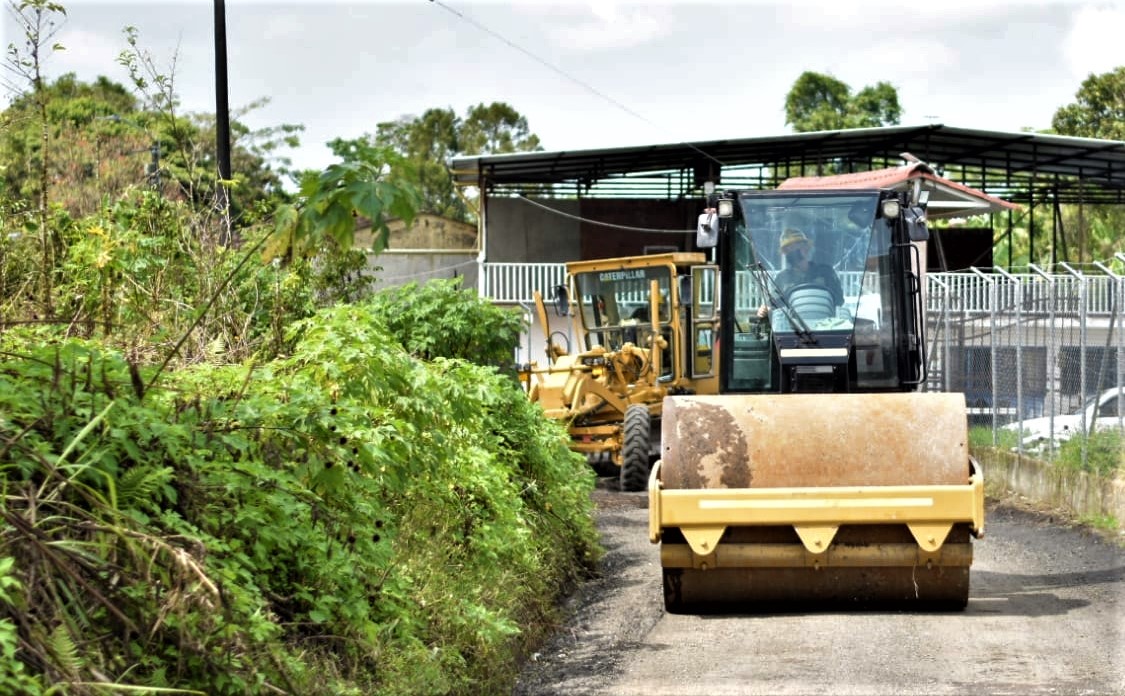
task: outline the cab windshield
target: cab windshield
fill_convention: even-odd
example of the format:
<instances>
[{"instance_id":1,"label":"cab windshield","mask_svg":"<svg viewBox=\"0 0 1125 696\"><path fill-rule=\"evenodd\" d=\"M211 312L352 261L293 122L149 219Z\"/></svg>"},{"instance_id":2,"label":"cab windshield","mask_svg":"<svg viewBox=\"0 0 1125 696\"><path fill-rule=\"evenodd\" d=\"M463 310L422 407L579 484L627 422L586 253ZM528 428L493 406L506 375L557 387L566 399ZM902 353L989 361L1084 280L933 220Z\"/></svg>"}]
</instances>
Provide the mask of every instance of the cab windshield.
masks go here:
<instances>
[{"instance_id":1,"label":"cab windshield","mask_svg":"<svg viewBox=\"0 0 1125 696\"><path fill-rule=\"evenodd\" d=\"M588 347L602 345L610 349L617 349L626 342L641 343L641 338L651 333L650 302L652 280L657 281L660 297L658 324L663 325L670 321L670 304L667 300L671 285L671 271L667 266L584 272L576 274L574 278L576 292L579 299Z\"/></svg>"},{"instance_id":2,"label":"cab windshield","mask_svg":"<svg viewBox=\"0 0 1125 696\"><path fill-rule=\"evenodd\" d=\"M858 318L879 324L883 293L890 293L889 283L884 289L879 273L890 252L891 231L883 221L875 217L878 193L850 193L840 195L804 196L743 196L741 200L743 216L735 230L734 253L736 267L735 310L738 316L749 316L766 306L774 332L791 332L811 337L824 332L853 332Z\"/></svg>"},{"instance_id":3,"label":"cab windshield","mask_svg":"<svg viewBox=\"0 0 1125 696\"><path fill-rule=\"evenodd\" d=\"M878 191L774 193L747 192L739 195L741 216L734 216L730 277L734 316L732 353L727 389L753 391L776 388L779 377L774 349L811 348L847 349L852 357L856 386L865 389L897 388L899 367L895 343L898 302L896 264L902 261L892 244L893 227L876 214L880 196Z\"/></svg>"}]
</instances>

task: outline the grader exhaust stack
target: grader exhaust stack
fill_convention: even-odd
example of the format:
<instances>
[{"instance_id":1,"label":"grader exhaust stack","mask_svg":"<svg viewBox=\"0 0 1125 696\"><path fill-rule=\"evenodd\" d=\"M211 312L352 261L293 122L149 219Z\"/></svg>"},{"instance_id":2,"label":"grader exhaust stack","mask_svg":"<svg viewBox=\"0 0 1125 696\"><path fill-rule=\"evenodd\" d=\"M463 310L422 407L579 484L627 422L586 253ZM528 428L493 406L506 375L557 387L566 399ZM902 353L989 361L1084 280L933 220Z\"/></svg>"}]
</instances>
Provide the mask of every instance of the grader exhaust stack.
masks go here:
<instances>
[{"instance_id":1,"label":"grader exhaust stack","mask_svg":"<svg viewBox=\"0 0 1125 696\"><path fill-rule=\"evenodd\" d=\"M754 604L836 602L964 607L968 600L972 538L984 535L984 497L981 470L968 454L967 425L963 395L919 392L926 380L921 254L915 244L925 240L924 212L902 193L875 191L727 192L711 203L714 210L701 217L700 243L716 245L720 269L719 394L673 395L664 399L661 456L649 478L649 539L660 544L666 609L675 612Z\"/></svg>"}]
</instances>

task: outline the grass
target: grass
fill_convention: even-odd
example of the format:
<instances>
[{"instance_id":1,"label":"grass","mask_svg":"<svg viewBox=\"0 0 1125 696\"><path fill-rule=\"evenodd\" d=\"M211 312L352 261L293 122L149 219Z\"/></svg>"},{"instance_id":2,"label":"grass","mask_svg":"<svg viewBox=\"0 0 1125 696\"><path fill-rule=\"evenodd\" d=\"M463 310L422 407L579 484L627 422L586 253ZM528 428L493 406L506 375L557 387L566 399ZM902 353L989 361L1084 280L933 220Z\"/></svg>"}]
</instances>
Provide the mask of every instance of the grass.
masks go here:
<instances>
[{"instance_id":1,"label":"grass","mask_svg":"<svg viewBox=\"0 0 1125 696\"><path fill-rule=\"evenodd\" d=\"M1125 434L1114 430L1093 433L1086 437L1076 436L1064 442L1052 451L1045 446L1037 450L1024 450L1025 455L1051 461L1061 468L1086 472L1102 476L1112 476L1118 472L1125 472ZM992 429L986 426L977 426L969 430L969 444L971 449L994 448L1000 451L1014 451L1019 443L1017 432L1000 429L996 431L996 439L994 443Z\"/></svg>"},{"instance_id":2,"label":"grass","mask_svg":"<svg viewBox=\"0 0 1125 696\"><path fill-rule=\"evenodd\" d=\"M969 442L970 448L977 448L994 447L1005 450L1008 450L1018 445L1018 438L1016 433L1011 431L1001 429L997 429L996 434L996 443L993 442L993 431L991 427L985 426L976 426L969 429Z\"/></svg>"},{"instance_id":3,"label":"grass","mask_svg":"<svg viewBox=\"0 0 1125 696\"><path fill-rule=\"evenodd\" d=\"M1120 523L1115 516L1106 514L1107 515L1093 515L1083 516L1078 519L1081 524L1105 531L1113 532L1118 531L1121 527Z\"/></svg>"},{"instance_id":4,"label":"grass","mask_svg":"<svg viewBox=\"0 0 1125 696\"><path fill-rule=\"evenodd\" d=\"M1125 434L1115 431L1104 431L1090 434L1086 437L1076 437L1063 443L1059 449L1056 461L1058 465L1069 469L1085 471L1102 476L1111 476L1118 472L1125 472ZM1085 457L1083 457L1083 446L1085 446Z\"/></svg>"}]
</instances>

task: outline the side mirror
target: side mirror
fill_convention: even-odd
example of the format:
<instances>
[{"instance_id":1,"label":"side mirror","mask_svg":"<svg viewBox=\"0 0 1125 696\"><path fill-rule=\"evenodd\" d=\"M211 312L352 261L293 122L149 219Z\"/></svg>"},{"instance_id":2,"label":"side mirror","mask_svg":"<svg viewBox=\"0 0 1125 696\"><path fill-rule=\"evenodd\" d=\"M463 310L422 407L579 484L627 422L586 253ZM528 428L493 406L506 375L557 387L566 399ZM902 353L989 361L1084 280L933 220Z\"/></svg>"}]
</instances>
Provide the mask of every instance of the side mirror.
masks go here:
<instances>
[{"instance_id":1,"label":"side mirror","mask_svg":"<svg viewBox=\"0 0 1125 696\"><path fill-rule=\"evenodd\" d=\"M698 217L696 244L700 249L708 249L717 246L719 235L719 216L714 208L709 208Z\"/></svg>"},{"instance_id":2,"label":"side mirror","mask_svg":"<svg viewBox=\"0 0 1125 696\"><path fill-rule=\"evenodd\" d=\"M566 286L562 285L557 285L554 291L554 299L555 309L557 316L567 316L569 308L569 295Z\"/></svg>"},{"instance_id":3,"label":"side mirror","mask_svg":"<svg viewBox=\"0 0 1125 696\"><path fill-rule=\"evenodd\" d=\"M927 241L930 237L926 222L926 215L923 209L919 207L908 207L904 213L904 218L907 228L909 239L913 242Z\"/></svg>"}]
</instances>

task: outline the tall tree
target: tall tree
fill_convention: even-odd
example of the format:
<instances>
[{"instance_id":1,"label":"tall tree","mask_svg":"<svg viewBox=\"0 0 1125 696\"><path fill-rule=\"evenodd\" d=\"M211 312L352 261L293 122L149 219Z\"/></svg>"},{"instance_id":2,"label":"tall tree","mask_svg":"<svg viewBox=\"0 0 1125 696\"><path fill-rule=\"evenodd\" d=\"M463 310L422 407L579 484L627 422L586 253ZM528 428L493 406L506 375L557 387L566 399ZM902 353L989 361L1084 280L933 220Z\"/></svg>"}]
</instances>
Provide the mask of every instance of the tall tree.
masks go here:
<instances>
[{"instance_id":1,"label":"tall tree","mask_svg":"<svg viewBox=\"0 0 1125 696\"><path fill-rule=\"evenodd\" d=\"M46 0L9 0L7 8L23 37L23 49L14 42L8 44L4 66L15 80L4 79L5 86L14 93L27 95L38 136L38 158L33 165L37 175L35 191L37 224L41 254L40 283L40 301L47 312L52 310L51 285L50 276L60 251L60 237L47 225L49 201L50 131L48 123L48 99L46 95L44 63L51 54L64 48L61 44L51 42L67 12L62 5Z\"/></svg>"},{"instance_id":2,"label":"tall tree","mask_svg":"<svg viewBox=\"0 0 1125 696\"><path fill-rule=\"evenodd\" d=\"M527 119L516 111L512 106L502 102L494 102L488 105L481 103L469 109L458 133L458 149L465 154L494 154L541 150L539 138L529 131Z\"/></svg>"},{"instance_id":3,"label":"tall tree","mask_svg":"<svg viewBox=\"0 0 1125 696\"><path fill-rule=\"evenodd\" d=\"M487 104L481 103L467 109L464 117L459 117L452 108L430 108L420 116L405 116L393 121L378 123L375 135L368 134L355 139L336 139L328 143L330 149L346 163L379 163L383 161L382 150L389 149L402 157L407 166L400 166L390 172L388 180L397 183L411 185L420 193L422 204L418 210L460 220L471 220L471 215L464 199L458 194L448 167L449 158L457 154L494 154L538 150L542 150L538 137L530 131L526 117L504 101Z\"/></svg>"},{"instance_id":4,"label":"tall tree","mask_svg":"<svg viewBox=\"0 0 1125 696\"><path fill-rule=\"evenodd\" d=\"M463 201L458 197L446 163L458 150L458 136L462 122L451 108L430 108L417 118L404 117L395 121L378 124L374 144L379 147L388 147L406 159L412 165L406 172L401 169L392 173L391 178L395 181L414 184L422 198L424 211L462 220L467 216L467 209Z\"/></svg>"},{"instance_id":5,"label":"tall tree","mask_svg":"<svg viewBox=\"0 0 1125 696\"><path fill-rule=\"evenodd\" d=\"M884 126L897 124L902 115L896 88L888 82L879 82L872 86L865 87L854 95L848 85L832 76L807 70L800 75L787 95L785 104L786 122L799 132Z\"/></svg>"},{"instance_id":6,"label":"tall tree","mask_svg":"<svg viewBox=\"0 0 1125 696\"><path fill-rule=\"evenodd\" d=\"M1091 74L1083 81L1076 94L1076 101L1058 108L1052 119L1052 128L1057 134L1125 141L1125 66L1121 66L1100 75ZM1111 259L1121 248L1120 230L1125 226L1125 213L1120 206L1066 206L1063 210L1063 224L1075 249L1072 253L1078 261Z\"/></svg>"},{"instance_id":7,"label":"tall tree","mask_svg":"<svg viewBox=\"0 0 1125 696\"><path fill-rule=\"evenodd\" d=\"M1076 94L1076 101L1061 107L1055 112L1052 121L1053 130L1059 134L1066 135L1117 140L1125 140L1125 66L1120 66L1109 72L1098 75L1091 74L1082 83Z\"/></svg>"}]
</instances>

